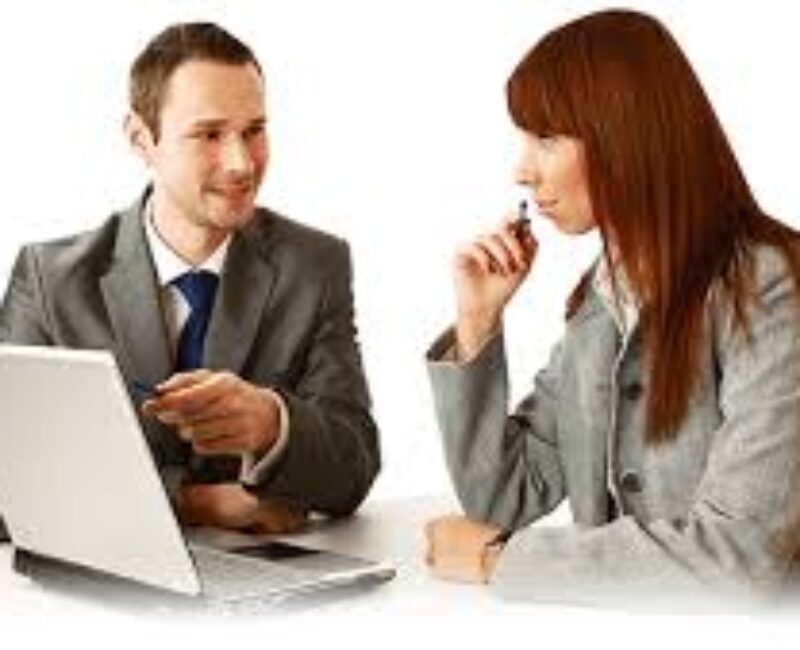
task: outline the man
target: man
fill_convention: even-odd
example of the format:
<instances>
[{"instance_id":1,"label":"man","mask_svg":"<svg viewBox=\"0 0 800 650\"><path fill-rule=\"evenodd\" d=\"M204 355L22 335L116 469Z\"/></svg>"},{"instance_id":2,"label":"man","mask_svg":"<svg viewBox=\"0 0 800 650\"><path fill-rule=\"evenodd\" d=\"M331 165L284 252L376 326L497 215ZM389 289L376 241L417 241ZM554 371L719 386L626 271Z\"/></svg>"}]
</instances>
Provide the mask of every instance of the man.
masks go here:
<instances>
[{"instance_id":1,"label":"man","mask_svg":"<svg viewBox=\"0 0 800 650\"><path fill-rule=\"evenodd\" d=\"M335 516L352 512L365 496L379 468L378 433L369 411L369 399L355 336L349 253L343 242L255 206L255 198L269 158L263 76L250 48L216 25L195 23L172 25L151 41L133 64L130 80L130 110L125 127L131 146L151 171L152 184L128 210L113 215L94 232L21 249L0 314L0 341L112 350L141 410L148 442L179 514L185 523L270 531L292 529L304 521L308 509ZM135 386L151 393L144 399L133 390Z\"/></svg>"}]
</instances>

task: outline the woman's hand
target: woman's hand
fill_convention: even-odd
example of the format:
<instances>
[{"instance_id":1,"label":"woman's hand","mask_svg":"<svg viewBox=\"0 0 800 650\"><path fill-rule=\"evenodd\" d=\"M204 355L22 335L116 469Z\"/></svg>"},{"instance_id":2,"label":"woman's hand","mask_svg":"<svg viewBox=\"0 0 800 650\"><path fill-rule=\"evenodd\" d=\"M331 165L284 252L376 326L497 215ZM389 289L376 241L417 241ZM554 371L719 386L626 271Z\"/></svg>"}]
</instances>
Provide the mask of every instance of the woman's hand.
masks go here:
<instances>
[{"instance_id":1,"label":"woman's hand","mask_svg":"<svg viewBox=\"0 0 800 650\"><path fill-rule=\"evenodd\" d=\"M495 229L458 248L454 261L454 274L457 308L456 336L459 358L466 359L473 357L499 326L503 311L516 290L528 275L536 255L538 244L535 238L527 227L520 227L518 221L510 215Z\"/></svg>"},{"instance_id":2,"label":"woman's hand","mask_svg":"<svg viewBox=\"0 0 800 650\"><path fill-rule=\"evenodd\" d=\"M463 582L484 583L488 582L494 569L498 551L489 547L490 542L496 539L501 529L494 526L476 522L459 515L448 515L430 521L425 528L427 540L426 562L436 576L445 579Z\"/></svg>"}]
</instances>

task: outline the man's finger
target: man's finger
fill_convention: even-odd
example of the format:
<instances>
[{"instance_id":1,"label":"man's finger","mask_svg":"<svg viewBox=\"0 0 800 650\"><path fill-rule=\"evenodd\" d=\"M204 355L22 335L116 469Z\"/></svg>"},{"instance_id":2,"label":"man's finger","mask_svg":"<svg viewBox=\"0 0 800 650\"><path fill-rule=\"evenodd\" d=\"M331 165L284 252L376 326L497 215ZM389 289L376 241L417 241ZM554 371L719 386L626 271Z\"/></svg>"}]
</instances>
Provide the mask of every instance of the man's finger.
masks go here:
<instances>
[{"instance_id":1,"label":"man's finger","mask_svg":"<svg viewBox=\"0 0 800 650\"><path fill-rule=\"evenodd\" d=\"M224 415L219 417L215 417L192 419L188 419L182 424L192 430L193 438L198 441L210 440L216 438L224 436L232 436L240 434L243 430L242 419L234 415Z\"/></svg>"},{"instance_id":2,"label":"man's finger","mask_svg":"<svg viewBox=\"0 0 800 650\"><path fill-rule=\"evenodd\" d=\"M243 453L249 450L250 446L250 436L242 434L230 434L215 432L201 432L195 428L192 440L193 451L201 455L228 454L234 455Z\"/></svg>"},{"instance_id":3,"label":"man's finger","mask_svg":"<svg viewBox=\"0 0 800 650\"><path fill-rule=\"evenodd\" d=\"M149 407L152 412L157 413L161 411L171 411L181 414L184 418L196 416L215 402L222 400L229 396L233 386L229 380L220 378L216 375L209 375L204 381L185 388L179 388L171 391L153 400Z\"/></svg>"},{"instance_id":4,"label":"man's finger","mask_svg":"<svg viewBox=\"0 0 800 650\"><path fill-rule=\"evenodd\" d=\"M243 414L238 401L230 396L221 396L217 399L203 404L192 410L186 409L182 414L182 424L190 425L199 428L213 428L217 423L221 423L226 420L239 419Z\"/></svg>"},{"instance_id":5,"label":"man's finger","mask_svg":"<svg viewBox=\"0 0 800 650\"><path fill-rule=\"evenodd\" d=\"M192 442L194 435L194 431L191 425L183 425L177 427L179 437L186 442Z\"/></svg>"},{"instance_id":6,"label":"man's finger","mask_svg":"<svg viewBox=\"0 0 800 650\"><path fill-rule=\"evenodd\" d=\"M207 369L197 369L197 370L175 373L171 377L155 386L156 392L167 392L188 387L204 381L214 373Z\"/></svg>"}]
</instances>

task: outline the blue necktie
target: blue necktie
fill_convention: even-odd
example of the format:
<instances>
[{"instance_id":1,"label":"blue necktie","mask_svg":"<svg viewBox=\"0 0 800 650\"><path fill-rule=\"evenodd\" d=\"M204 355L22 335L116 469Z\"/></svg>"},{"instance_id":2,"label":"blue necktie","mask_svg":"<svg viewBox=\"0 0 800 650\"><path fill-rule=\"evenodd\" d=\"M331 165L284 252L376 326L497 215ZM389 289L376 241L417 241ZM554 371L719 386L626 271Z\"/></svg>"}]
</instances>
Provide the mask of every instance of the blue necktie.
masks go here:
<instances>
[{"instance_id":1,"label":"blue necktie","mask_svg":"<svg viewBox=\"0 0 800 650\"><path fill-rule=\"evenodd\" d=\"M181 331L176 352L175 370L179 372L202 368L204 344L218 283L216 274L202 270L186 272L171 283L178 288L188 303L191 310L188 318ZM189 476L192 483L221 483L239 480L240 460L238 456L219 456L205 457L193 455L189 461Z\"/></svg>"},{"instance_id":2,"label":"blue necktie","mask_svg":"<svg viewBox=\"0 0 800 650\"><path fill-rule=\"evenodd\" d=\"M190 306L190 314L180 334L177 347L175 370L180 371L197 369L203 367L203 353L204 343L218 282L217 276L209 271L190 271L178 277L172 284L178 288Z\"/></svg>"}]
</instances>

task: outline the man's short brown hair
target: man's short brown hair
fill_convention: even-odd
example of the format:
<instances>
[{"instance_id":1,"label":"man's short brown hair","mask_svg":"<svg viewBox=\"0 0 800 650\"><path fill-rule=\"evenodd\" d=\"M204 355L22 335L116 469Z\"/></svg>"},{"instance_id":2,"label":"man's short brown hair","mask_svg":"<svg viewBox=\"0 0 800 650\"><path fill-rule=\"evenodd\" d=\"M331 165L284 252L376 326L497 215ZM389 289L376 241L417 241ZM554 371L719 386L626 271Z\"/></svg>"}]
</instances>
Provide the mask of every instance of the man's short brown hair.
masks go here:
<instances>
[{"instance_id":1,"label":"man's short brown hair","mask_svg":"<svg viewBox=\"0 0 800 650\"><path fill-rule=\"evenodd\" d=\"M129 85L129 99L131 108L145 123L157 141L160 133L160 115L171 76L180 65L191 60L209 61L228 64L253 64L261 73L261 68L251 49L241 41L215 23L178 23L168 27L151 40L136 59L131 67Z\"/></svg>"}]
</instances>

